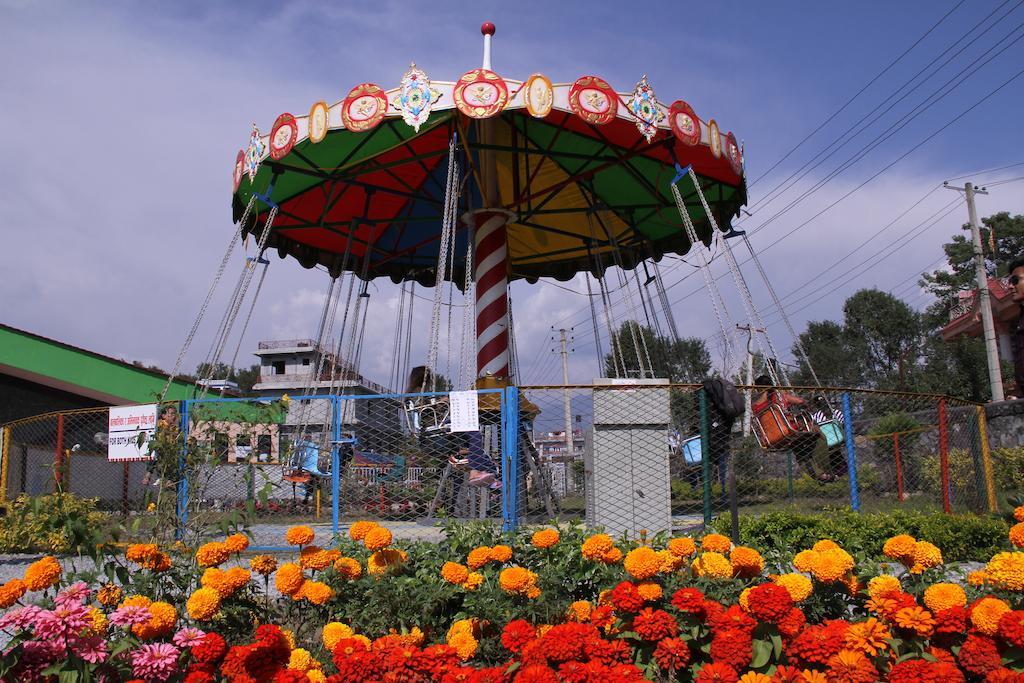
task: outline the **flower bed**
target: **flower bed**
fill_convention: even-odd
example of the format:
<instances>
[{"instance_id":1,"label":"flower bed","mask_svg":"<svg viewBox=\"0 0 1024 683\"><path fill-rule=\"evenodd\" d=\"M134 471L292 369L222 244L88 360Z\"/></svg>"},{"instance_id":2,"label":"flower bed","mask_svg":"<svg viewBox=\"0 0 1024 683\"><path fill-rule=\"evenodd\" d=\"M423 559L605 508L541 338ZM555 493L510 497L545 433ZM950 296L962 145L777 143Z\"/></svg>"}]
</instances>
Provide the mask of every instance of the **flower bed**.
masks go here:
<instances>
[{"instance_id":1,"label":"flower bed","mask_svg":"<svg viewBox=\"0 0 1024 683\"><path fill-rule=\"evenodd\" d=\"M294 558L244 557L249 539L240 533L193 549L136 543L108 561L103 576L65 576L55 558L44 558L0 588L0 627L9 638L0 661L0 681L87 680L287 682L424 681L614 682L643 680L758 683L799 682L1024 681L1024 551L996 553L984 569L956 581L936 544L901 533L885 540L881 550L891 562L885 566L854 556L833 540L820 540L777 566L767 566L762 554L712 532L701 539L652 537L626 542L575 527L534 529L500 537L483 527L451 528L445 545L395 542L387 527L359 521L332 550L312 546L313 529L292 526L285 538L297 551ZM1010 530L1011 545L1024 546L1024 521Z\"/></svg>"}]
</instances>

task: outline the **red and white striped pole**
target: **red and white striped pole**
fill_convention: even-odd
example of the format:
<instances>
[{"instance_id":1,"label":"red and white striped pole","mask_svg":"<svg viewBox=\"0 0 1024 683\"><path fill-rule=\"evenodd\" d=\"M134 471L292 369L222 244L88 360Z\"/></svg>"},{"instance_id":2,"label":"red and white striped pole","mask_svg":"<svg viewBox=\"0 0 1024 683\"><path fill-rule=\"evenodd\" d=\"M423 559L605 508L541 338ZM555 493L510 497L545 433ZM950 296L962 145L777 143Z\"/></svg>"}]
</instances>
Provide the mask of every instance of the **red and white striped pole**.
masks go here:
<instances>
[{"instance_id":1,"label":"red and white striped pole","mask_svg":"<svg viewBox=\"0 0 1024 683\"><path fill-rule=\"evenodd\" d=\"M506 226L512 215L503 209L483 209L467 214L463 219L474 230L477 346L477 368L479 377L490 376L509 379L510 365L508 287L508 260Z\"/></svg>"}]
</instances>

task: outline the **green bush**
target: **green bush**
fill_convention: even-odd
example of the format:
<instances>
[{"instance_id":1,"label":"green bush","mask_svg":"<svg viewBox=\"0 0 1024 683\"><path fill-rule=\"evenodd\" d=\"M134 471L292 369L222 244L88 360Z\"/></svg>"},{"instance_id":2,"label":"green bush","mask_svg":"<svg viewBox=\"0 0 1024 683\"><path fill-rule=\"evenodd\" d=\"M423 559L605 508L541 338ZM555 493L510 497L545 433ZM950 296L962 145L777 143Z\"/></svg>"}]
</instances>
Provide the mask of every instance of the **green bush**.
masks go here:
<instances>
[{"instance_id":1,"label":"green bush","mask_svg":"<svg viewBox=\"0 0 1024 683\"><path fill-rule=\"evenodd\" d=\"M32 498L22 495L9 504L7 516L0 528L0 552L37 552L94 554L101 534L107 526L108 515L97 510L97 500L79 498L67 493L49 495Z\"/></svg>"},{"instance_id":2,"label":"green bush","mask_svg":"<svg viewBox=\"0 0 1024 683\"><path fill-rule=\"evenodd\" d=\"M1002 492L1017 491L1024 490L1024 447L995 448L991 453L996 489Z\"/></svg>"},{"instance_id":3,"label":"green bush","mask_svg":"<svg viewBox=\"0 0 1024 683\"><path fill-rule=\"evenodd\" d=\"M1002 519L966 514L932 514L903 511L879 513L858 513L848 509L835 509L820 513L806 514L775 512L757 516L740 516L740 535L742 544L758 548L767 555L789 558L797 551L811 547L817 540L830 539L839 543L847 550L862 559L885 560L882 550L885 541L896 534L907 533L941 547L945 562L966 561L987 562L994 553L1008 549L1008 524ZM712 525L714 531L729 534L730 522L727 515L717 518Z\"/></svg>"}]
</instances>

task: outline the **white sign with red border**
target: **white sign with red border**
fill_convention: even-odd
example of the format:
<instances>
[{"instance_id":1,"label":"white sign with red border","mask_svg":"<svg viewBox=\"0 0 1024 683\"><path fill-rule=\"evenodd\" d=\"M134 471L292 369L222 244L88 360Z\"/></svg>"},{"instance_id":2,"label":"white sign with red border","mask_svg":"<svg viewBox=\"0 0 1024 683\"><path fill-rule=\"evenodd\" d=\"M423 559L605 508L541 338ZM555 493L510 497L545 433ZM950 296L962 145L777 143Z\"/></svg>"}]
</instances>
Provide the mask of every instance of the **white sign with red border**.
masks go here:
<instances>
[{"instance_id":1,"label":"white sign with red border","mask_svg":"<svg viewBox=\"0 0 1024 683\"><path fill-rule=\"evenodd\" d=\"M158 410L158 404L133 405L109 408L108 425L108 461L148 460L153 458L149 451L149 441L156 429ZM140 446L140 434L144 436Z\"/></svg>"}]
</instances>

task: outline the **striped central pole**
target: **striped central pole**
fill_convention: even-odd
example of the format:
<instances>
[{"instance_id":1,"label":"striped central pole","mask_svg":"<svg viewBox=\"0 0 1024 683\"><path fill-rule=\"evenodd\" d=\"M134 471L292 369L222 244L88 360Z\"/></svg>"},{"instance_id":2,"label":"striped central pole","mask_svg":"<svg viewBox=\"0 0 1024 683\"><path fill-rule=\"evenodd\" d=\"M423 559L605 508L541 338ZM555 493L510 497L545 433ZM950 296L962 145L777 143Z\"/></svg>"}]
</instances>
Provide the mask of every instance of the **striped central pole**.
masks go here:
<instances>
[{"instance_id":1,"label":"striped central pole","mask_svg":"<svg viewBox=\"0 0 1024 683\"><path fill-rule=\"evenodd\" d=\"M510 213L501 209L482 209L468 214L463 219L474 230L477 346L477 369L479 377L490 376L508 379L510 368L508 287L508 263L506 227L511 217Z\"/></svg>"}]
</instances>

